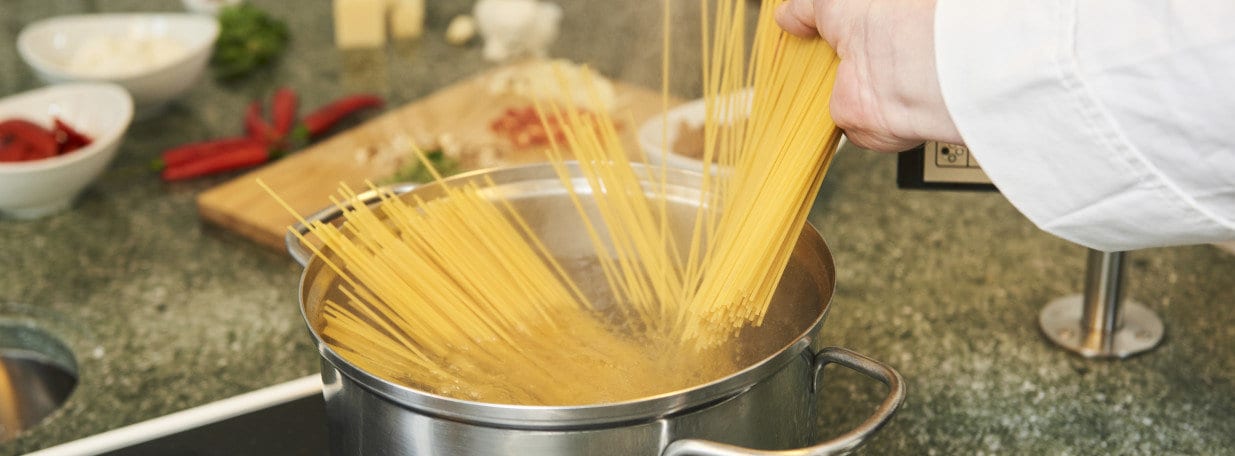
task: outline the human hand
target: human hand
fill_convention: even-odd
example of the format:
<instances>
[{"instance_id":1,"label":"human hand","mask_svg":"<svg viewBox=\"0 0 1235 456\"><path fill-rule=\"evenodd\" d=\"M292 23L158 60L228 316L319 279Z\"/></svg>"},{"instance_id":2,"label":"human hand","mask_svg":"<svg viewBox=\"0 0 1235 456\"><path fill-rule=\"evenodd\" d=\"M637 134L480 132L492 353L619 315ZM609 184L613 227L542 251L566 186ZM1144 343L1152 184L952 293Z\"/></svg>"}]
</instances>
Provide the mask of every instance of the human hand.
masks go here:
<instances>
[{"instance_id":1,"label":"human hand","mask_svg":"<svg viewBox=\"0 0 1235 456\"><path fill-rule=\"evenodd\" d=\"M822 36L837 52L841 60L832 94L831 113L836 124L855 145L877 151L894 152L907 150L926 140L964 144L944 104L935 65L934 40L934 20L935 0L790 0L778 6L776 18L779 25L789 33L804 37Z\"/></svg>"}]
</instances>

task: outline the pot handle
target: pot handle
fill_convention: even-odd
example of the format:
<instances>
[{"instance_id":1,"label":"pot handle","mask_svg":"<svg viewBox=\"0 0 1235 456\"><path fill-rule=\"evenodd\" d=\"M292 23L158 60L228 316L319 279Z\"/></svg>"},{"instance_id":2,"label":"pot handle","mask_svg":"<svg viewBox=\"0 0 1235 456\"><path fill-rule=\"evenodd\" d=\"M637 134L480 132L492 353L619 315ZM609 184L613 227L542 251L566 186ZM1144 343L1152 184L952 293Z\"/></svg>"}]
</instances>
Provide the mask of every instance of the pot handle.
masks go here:
<instances>
[{"instance_id":1,"label":"pot handle","mask_svg":"<svg viewBox=\"0 0 1235 456\"><path fill-rule=\"evenodd\" d=\"M888 388L887 396L873 414L854 429L833 439L813 446L797 449L772 451L751 449L699 439L684 439L673 442L662 452L665 456L820 456L846 453L861 445L890 420L904 400L906 395L903 378L897 371L880 362L845 348L837 347L828 347L815 354L814 361L815 381L818 385L819 374L826 365L834 363L846 367L884 383Z\"/></svg>"},{"instance_id":2,"label":"pot handle","mask_svg":"<svg viewBox=\"0 0 1235 456\"><path fill-rule=\"evenodd\" d=\"M309 227L299 221L289 227L289 231L285 236L285 246L290 256L301 266L307 266L314 255L312 251L305 247L298 237L290 231L294 230L302 235L309 233ZM304 218L308 222L322 222L327 223L335 221L342 216L345 209L333 205ZM396 195L401 195L409 192L416 188L419 184L407 183L402 183L383 188ZM358 198L367 205L375 204L381 199L381 195L376 191L370 190L359 194Z\"/></svg>"}]
</instances>

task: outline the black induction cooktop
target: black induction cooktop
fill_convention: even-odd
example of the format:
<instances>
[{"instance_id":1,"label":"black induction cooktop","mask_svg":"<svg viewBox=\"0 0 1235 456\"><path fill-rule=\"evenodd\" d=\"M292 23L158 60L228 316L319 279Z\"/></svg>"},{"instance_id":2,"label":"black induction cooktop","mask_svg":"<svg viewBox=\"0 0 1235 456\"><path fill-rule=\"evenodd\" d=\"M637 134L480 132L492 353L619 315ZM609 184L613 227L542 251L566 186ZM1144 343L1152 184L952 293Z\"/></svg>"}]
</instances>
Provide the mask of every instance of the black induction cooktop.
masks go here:
<instances>
[{"instance_id":1,"label":"black induction cooktop","mask_svg":"<svg viewBox=\"0 0 1235 456\"><path fill-rule=\"evenodd\" d=\"M262 409L153 439L103 454L110 456L157 456L182 455L186 456L301 455L328 455L328 435L324 402L320 393L267 407Z\"/></svg>"}]
</instances>

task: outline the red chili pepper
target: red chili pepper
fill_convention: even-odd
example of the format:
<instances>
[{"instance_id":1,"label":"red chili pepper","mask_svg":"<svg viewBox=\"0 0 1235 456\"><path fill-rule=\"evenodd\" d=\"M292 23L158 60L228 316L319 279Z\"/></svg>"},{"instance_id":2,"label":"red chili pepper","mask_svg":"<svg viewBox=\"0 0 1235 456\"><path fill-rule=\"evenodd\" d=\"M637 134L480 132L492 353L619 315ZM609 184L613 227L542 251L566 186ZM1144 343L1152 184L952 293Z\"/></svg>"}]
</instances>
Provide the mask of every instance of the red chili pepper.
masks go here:
<instances>
[{"instance_id":1,"label":"red chili pepper","mask_svg":"<svg viewBox=\"0 0 1235 456\"><path fill-rule=\"evenodd\" d=\"M336 100L310 114L297 125L298 95L291 89L281 88L273 95L272 106L273 123L263 118L261 100L254 101L247 106L244 118L246 137L228 138L184 145L165 151L154 164L156 169L161 169L162 179L169 181L180 180L259 165L278 157L295 144L318 137L347 116L362 109L384 105L384 101L373 95L353 95Z\"/></svg>"},{"instance_id":2,"label":"red chili pepper","mask_svg":"<svg viewBox=\"0 0 1235 456\"><path fill-rule=\"evenodd\" d=\"M249 137L267 144L272 144L280 139L280 135L277 135L274 127L263 118L262 113L262 105L260 100L255 100L249 104L246 110L244 119L246 132Z\"/></svg>"},{"instance_id":3,"label":"red chili pepper","mask_svg":"<svg viewBox=\"0 0 1235 456\"><path fill-rule=\"evenodd\" d=\"M0 161L27 161L51 157L57 154L58 147L53 134L37 124L21 119L12 119L0 122Z\"/></svg>"},{"instance_id":4,"label":"red chili pepper","mask_svg":"<svg viewBox=\"0 0 1235 456\"><path fill-rule=\"evenodd\" d=\"M279 88L273 96L272 107L273 127L276 135L281 140L287 136L291 131L296 119L298 107L298 95L293 90L286 88Z\"/></svg>"},{"instance_id":5,"label":"red chili pepper","mask_svg":"<svg viewBox=\"0 0 1235 456\"><path fill-rule=\"evenodd\" d=\"M301 124L310 139L319 137L342 119L355 112L363 109L382 106L384 102L381 98L370 95L351 95L336 100L318 109L304 118Z\"/></svg>"},{"instance_id":6,"label":"red chili pepper","mask_svg":"<svg viewBox=\"0 0 1235 456\"><path fill-rule=\"evenodd\" d=\"M264 145L261 141L248 137L234 137L181 145L163 152L160 159L154 163L154 169L161 169L178 166L214 155L251 145Z\"/></svg>"},{"instance_id":7,"label":"red chili pepper","mask_svg":"<svg viewBox=\"0 0 1235 456\"><path fill-rule=\"evenodd\" d=\"M162 170L161 176L164 181L176 181L255 166L264 163L270 159L272 154L268 151L267 146L258 142L250 142L245 144L174 166L170 166Z\"/></svg>"}]
</instances>

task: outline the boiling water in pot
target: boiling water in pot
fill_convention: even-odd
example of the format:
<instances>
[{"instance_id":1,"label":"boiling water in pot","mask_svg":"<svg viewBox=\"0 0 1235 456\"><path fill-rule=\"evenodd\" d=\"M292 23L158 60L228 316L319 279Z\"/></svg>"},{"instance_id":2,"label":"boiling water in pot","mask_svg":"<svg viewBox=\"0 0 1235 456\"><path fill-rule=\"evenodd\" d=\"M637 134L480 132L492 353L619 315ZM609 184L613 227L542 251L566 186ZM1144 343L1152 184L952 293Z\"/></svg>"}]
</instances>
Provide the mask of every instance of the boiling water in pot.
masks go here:
<instances>
[{"instance_id":1,"label":"boiling water in pot","mask_svg":"<svg viewBox=\"0 0 1235 456\"><path fill-rule=\"evenodd\" d=\"M436 375L368 357L367 348L352 342L323 315L321 302L348 302L331 274L322 274L330 284L306 301L306 314L313 328L331 348L359 368L394 383L441 396L488 403L532 405L577 405L621 402L676 392L723 378L774 354L821 317L819 310L826 298L814 284L819 280L791 265L763 325L746 328L723 345L700 350L665 333L647 328L645 323L621 311L627 304L613 298L575 208L560 188L555 190L536 180L504 184L491 193L504 195L524 218L594 305L597 311L557 315L558 328L525 327L519 340L489 340L475 348L459 347L434 363L444 370ZM689 235L697 205L699 191L688 186L667 197L669 225L679 240Z\"/></svg>"}]
</instances>

